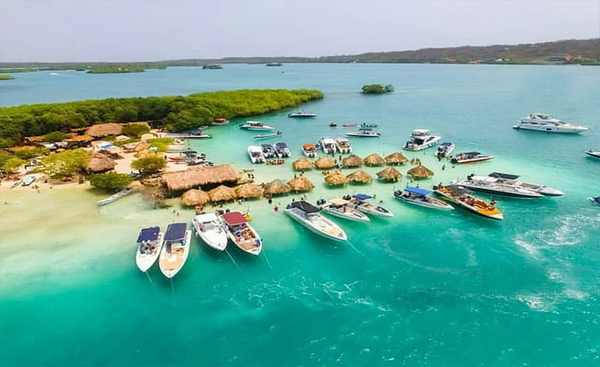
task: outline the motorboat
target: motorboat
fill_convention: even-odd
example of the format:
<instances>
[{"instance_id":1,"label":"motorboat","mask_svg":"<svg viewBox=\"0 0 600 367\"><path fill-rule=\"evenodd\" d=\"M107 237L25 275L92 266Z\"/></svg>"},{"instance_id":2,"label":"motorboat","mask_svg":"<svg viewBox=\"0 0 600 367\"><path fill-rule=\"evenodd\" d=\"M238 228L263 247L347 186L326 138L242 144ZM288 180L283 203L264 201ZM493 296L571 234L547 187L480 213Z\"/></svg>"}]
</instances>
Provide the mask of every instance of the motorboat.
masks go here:
<instances>
[{"instance_id":1,"label":"motorboat","mask_svg":"<svg viewBox=\"0 0 600 367\"><path fill-rule=\"evenodd\" d=\"M259 255L262 249L262 240L256 231L248 222L248 218L243 214L239 212L228 212L220 216L225 226L225 230L229 239L239 248L245 252L254 255Z\"/></svg>"},{"instance_id":2,"label":"motorboat","mask_svg":"<svg viewBox=\"0 0 600 367\"><path fill-rule=\"evenodd\" d=\"M335 122L331 122L329 125L329 127L337 127L337 123Z\"/></svg>"},{"instance_id":3,"label":"motorboat","mask_svg":"<svg viewBox=\"0 0 600 367\"><path fill-rule=\"evenodd\" d=\"M163 244L163 234L158 226L141 229L137 239L137 247L135 260L138 267L142 272L146 272L156 261L160 255Z\"/></svg>"},{"instance_id":4,"label":"motorboat","mask_svg":"<svg viewBox=\"0 0 600 367\"><path fill-rule=\"evenodd\" d=\"M589 201L593 204L599 206L600 206L600 196L596 196L598 197L589 197L588 200Z\"/></svg>"},{"instance_id":5,"label":"motorboat","mask_svg":"<svg viewBox=\"0 0 600 367\"><path fill-rule=\"evenodd\" d=\"M186 223L173 223L168 226L164 236L163 246L160 253L159 260L159 266L162 273L168 278L173 278L181 269L185 263L188 257L191 238L191 231L187 229Z\"/></svg>"},{"instance_id":6,"label":"motorboat","mask_svg":"<svg viewBox=\"0 0 600 367\"><path fill-rule=\"evenodd\" d=\"M315 145L311 144L304 144L302 147L303 154L307 157L309 158L313 158L317 156L316 148Z\"/></svg>"},{"instance_id":7,"label":"motorboat","mask_svg":"<svg viewBox=\"0 0 600 367\"><path fill-rule=\"evenodd\" d=\"M230 121L224 118L217 118L210 124L214 126L219 126L229 124L230 122Z\"/></svg>"},{"instance_id":8,"label":"motorboat","mask_svg":"<svg viewBox=\"0 0 600 367\"><path fill-rule=\"evenodd\" d=\"M381 206L373 204L367 201L374 197L366 194L356 194L351 196L346 196L343 198L351 203L352 207L364 213L377 216L384 217L394 217L393 213L389 210Z\"/></svg>"},{"instance_id":9,"label":"motorboat","mask_svg":"<svg viewBox=\"0 0 600 367\"><path fill-rule=\"evenodd\" d=\"M265 159L276 158L277 156L274 146L270 144L261 144L261 147L263 155Z\"/></svg>"},{"instance_id":10,"label":"motorboat","mask_svg":"<svg viewBox=\"0 0 600 367\"><path fill-rule=\"evenodd\" d=\"M346 128L347 128L359 126L356 124L343 124L345 125L341 125Z\"/></svg>"},{"instance_id":11,"label":"motorboat","mask_svg":"<svg viewBox=\"0 0 600 367\"><path fill-rule=\"evenodd\" d=\"M364 129L365 128L361 128L356 131L352 131L345 134L345 135L355 137L379 137L382 135L378 132L370 131L371 129L370 128Z\"/></svg>"},{"instance_id":12,"label":"motorboat","mask_svg":"<svg viewBox=\"0 0 600 367\"><path fill-rule=\"evenodd\" d=\"M440 184L434 187L434 192L439 195L444 199L463 208L487 218L498 220L503 220L504 218L500 210L495 206L496 202L494 200L487 202L476 198L470 195L471 191L464 187L456 185L452 185L444 186Z\"/></svg>"},{"instance_id":13,"label":"motorboat","mask_svg":"<svg viewBox=\"0 0 600 367\"><path fill-rule=\"evenodd\" d=\"M267 134L259 134L254 136L254 139L259 140L268 139L282 135L282 132L280 131L276 131L278 132Z\"/></svg>"},{"instance_id":14,"label":"motorboat","mask_svg":"<svg viewBox=\"0 0 600 367\"><path fill-rule=\"evenodd\" d=\"M13 189L17 187L22 185L23 181L24 180L20 179L19 180L14 182L11 186L10 189Z\"/></svg>"},{"instance_id":15,"label":"motorboat","mask_svg":"<svg viewBox=\"0 0 600 367\"><path fill-rule=\"evenodd\" d=\"M454 207L438 199L429 196L432 192L432 191L416 187L407 187L403 190L396 190L394 193L394 197L399 200L407 203L423 207L436 209L449 211L450 210L454 210Z\"/></svg>"},{"instance_id":16,"label":"motorboat","mask_svg":"<svg viewBox=\"0 0 600 367\"><path fill-rule=\"evenodd\" d=\"M455 147L455 145L451 142L442 142L437 148L436 152L435 153L436 156L442 158L446 158L450 156Z\"/></svg>"},{"instance_id":17,"label":"motorboat","mask_svg":"<svg viewBox=\"0 0 600 367\"><path fill-rule=\"evenodd\" d=\"M312 205L305 201L296 201L287 205L284 212L297 222L304 226L314 233L336 241L347 241L347 236L343 229L337 225L337 224L320 214L321 208Z\"/></svg>"},{"instance_id":18,"label":"motorboat","mask_svg":"<svg viewBox=\"0 0 600 367\"><path fill-rule=\"evenodd\" d=\"M228 240L227 234L224 228L224 225L221 219L214 213L206 213L204 214L200 214L195 216L192 221L195 232L207 245L217 250L222 251L226 248Z\"/></svg>"},{"instance_id":19,"label":"motorboat","mask_svg":"<svg viewBox=\"0 0 600 367\"><path fill-rule=\"evenodd\" d=\"M352 220L350 221L366 222L371 221L369 217L363 213L353 208L353 205L346 200L338 198L334 198L327 201L323 199L317 201L317 206L319 206L324 212L343 219Z\"/></svg>"},{"instance_id":20,"label":"motorboat","mask_svg":"<svg viewBox=\"0 0 600 367\"><path fill-rule=\"evenodd\" d=\"M593 157L598 158L600 158L600 151L595 151L591 149L587 151L586 150L586 154Z\"/></svg>"},{"instance_id":21,"label":"motorboat","mask_svg":"<svg viewBox=\"0 0 600 367\"><path fill-rule=\"evenodd\" d=\"M431 135L429 130L425 129L414 129L411 134L410 140L406 142L403 149L413 151L417 151L425 149L430 147L436 144L442 138L439 136Z\"/></svg>"},{"instance_id":22,"label":"motorboat","mask_svg":"<svg viewBox=\"0 0 600 367\"><path fill-rule=\"evenodd\" d=\"M123 197L132 193L134 189L130 188L125 188L110 196L109 197L99 201L97 203L98 206L103 206L111 203Z\"/></svg>"},{"instance_id":23,"label":"motorboat","mask_svg":"<svg viewBox=\"0 0 600 367\"><path fill-rule=\"evenodd\" d=\"M262 148L258 146L249 146L247 149L248 154L252 163L256 164L265 163L266 161L265 157L264 157Z\"/></svg>"},{"instance_id":24,"label":"motorboat","mask_svg":"<svg viewBox=\"0 0 600 367\"><path fill-rule=\"evenodd\" d=\"M472 174L467 176L467 179L456 183L456 185L462 186L474 191L483 192L490 194L513 197L524 198L536 198L543 197L542 194L514 184L504 184L503 179L487 176L476 176Z\"/></svg>"},{"instance_id":25,"label":"motorboat","mask_svg":"<svg viewBox=\"0 0 600 367\"><path fill-rule=\"evenodd\" d=\"M488 155L484 155L479 152L463 152L458 154L450 160L452 164L466 164L486 161L495 157Z\"/></svg>"},{"instance_id":26,"label":"motorboat","mask_svg":"<svg viewBox=\"0 0 600 367\"><path fill-rule=\"evenodd\" d=\"M239 125L239 129L252 130L260 131L269 130L274 130L274 128L257 121L247 121L244 123Z\"/></svg>"},{"instance_id":27,"label":"motorboat","mask_svg":"<svg viewBox=\"0 0 600 367\"><path fill-rule=\"evenodd\" d=\"M313 113L306 112L305 110L299 110L292 113L289 113L288 116L290 118L313 118L317 117L317 114Z\"/></svg>"},{"instance_id":28,"label":"motorboat","mask_svg":"<svg viewBox=\"0 0 600 367\"><path fill-rule=\"evenodd\" d=\"M337 147L335 143L335 140L331 138L321 138L318 144L322 147L321 148L325 154L335 154L337 151Z\"/></svg>"},{"instance_id":29,"label":"motorboat","mask_svg":"<svg viewBox=\"0 0 600 367\"><path fill-rule=\"evenodd\" d=\"M22 182L22 186L28 186L32 184L36 179L36 176L34 175L29 175L24 178Z\"/></svg>"},{"instance_id":30,"label":"motorboat","mask_svg":"<svg viewBox=\"0 0 600 367\"><path fill-rule=\"evenodd\" d=\"M540 194L546 196L561 196L565 194L561 191L544 185L533 183L518 181L516 180L521 176L517 175L495 172L488 174L489 177L495 178L499 181L496 182L506 185L510 185L523 188Z\"/></svg>"},{"instance_id":31,"label":"motorboat","mask_svg":"<svg viewBox=\"0 0 600 367\"><path fill-rule=\"evenodd\" d=\"M370 129L378 127L378 125L376 124L372 124L362 123L360 126L361 129Z\"/></svg>"},{"instance_id":32,"label":"motorboat","mask_svg":"<svg viewBox=\"0 0 600 367\"><path fill-rule=\"evenodd\" d=\"M580 133L589 130L589 128L585 126L568 123L544 113L533 113L528 116L521 119L517 125L513 125L513 129L518 129L549 132L554 133L572 133L570 134Z\"/></svg>"},{"instance_id":33,"label":"motorboat","mask_svg":"<svg viewBox=\"0 0 600 367\"><path fill-rule=\"evenodd\" d=\"M280 158L288 158L292 155L286 143L284 142L276 142L275 145L275 149L276 155Z\"/></svg>"},{"instance_id":34,"label":"motorboat","mask_svg":"<svg viewBox=\"0 0 600 367\"><path fill-rule=\"evenodd\" d=\"M334 140L336 145L337 151L342 154L348 154L352 153L352 148L350 143L348 139L344 138L335 138Z\"/></svg>"}]
</instances>

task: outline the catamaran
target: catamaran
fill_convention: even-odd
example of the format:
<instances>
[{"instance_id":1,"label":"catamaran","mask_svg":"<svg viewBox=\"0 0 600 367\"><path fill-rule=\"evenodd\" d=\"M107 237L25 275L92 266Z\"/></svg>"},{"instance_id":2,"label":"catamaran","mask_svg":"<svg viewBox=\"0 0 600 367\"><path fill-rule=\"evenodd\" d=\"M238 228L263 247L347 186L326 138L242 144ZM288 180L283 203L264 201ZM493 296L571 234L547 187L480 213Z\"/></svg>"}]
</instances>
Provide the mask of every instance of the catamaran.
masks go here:
<instances>
[{"instance_id":1,"label":"catamaran","mask_svg":"<svg viewBox=\"0 0 600 367\"><path fill-rule=\"evenodd\" d=\"M463 208L487 218L498 220L503 220L503 214L495 205L495 201L493 200L488 203L469 195L471 191L461 186L453 185L444 186L440 184L434 187L434 192L439 195L444 199Z\"/></svg>"},{"instance_id":2,"label":"catamaran","mask_svg":"<svg viewBox=\"0 0 600 367\"><path fill-rule=\"evenodd\" d=\"M262 240L254 228L248 224L248 220L246 216L239 212L229 212L220 216L224 223L227 235L231 241L235 243L237 247L243 251L253 255L259 255L262 249Z\"/></svg>"},{"instance_id":3,"label":"catamaran","mask_svg":"<svg viewBox=\"0 0 600 367\"><path fill-rule=\"evenodd\" d=\"M399 200L407 203L428 208L443 210L455 210L452 206L438 199L433 198L428 196L432 193L432 191L416 187L407 187L403 190L396 190L394 193L394 197Z\"/></svg>"},{"instance_id":4,"label":"catamaran","mask_svg":"<svg viewBox=\"0 0 600 367\"><path fill-rule=\"evenodd\" d=\"M336 241L347 241L347 236L343 229L337 225L337 224L320 214L321 208L312 205L305 201L296 201L287 205L284 212L297 222L304 226L314 233Z\"/></svg>"},{"instance_id":5,"label":"catamaran","mask_svg":"<svg viewBox=\"0 0 600 367\"><path fill-rule=\"evenodd\" d=\"M274 128L257 121L246 121L246 123L240 124L239 127L240 129L251 130L263 131L266 130L274 130Z\"/></svg>"},{"instance_id":6,"label":"catamaran","mask_svg":"<svg viewBox=\"0 0 600 367\"><path fill-rule=\"evenodd\" d=\"M589 128L584 126L568 123L552 117L547 114L541 113L534 113L520 120L519 124L513 126L514 129L518 129L558 133L569 133L574 134L583 132L589 130Z\"/></svg>"},{"instance_id":7,"label":"catamaran","mask_svg":"<svg viewBox=\"0 0 600 367\"><path fill-rule=\"evenodd\" d=\"M352 207L353 205L346 200L338 198L334 198L327 201L323 199L317 201L317 205L326 213L330 214L337 217L353 221L366 222L370 221L369 217L363 213Z\"/></svg>"},{"instance_id":8,"label":"catamaran","mask_svg":"<svg viewBox=\"0 0 600 367\"><path fill-rule=\"evenodd\" d=\"M163 244L163 234L160 230L160 228L156 226L157 227L142 228L137 239L137 247L135 260L138 267L142 272L146 272L156 261L160 255Z\"/></svg>"},{"instance_id":9,"label":"catamaran","mask_svg":"<svg viewBox=\"0 0 600 367\"><path fill-rule=\"evenodd\" d=\"M187 229L186 223L173 223L168 226L164 236L163 246L159 258L160 271L168 278L173 278L181 269L187 260L191 239L191 231Z\"/></svg>"},{"instance_id":10,"label":"catamaran","mask_svg":"<svg viewBox=\"0 0 600 367\"><path fill-rule=\"evenodd\" d=\"M366 194L356 194L351 196L345 196L344 199L348 201L352 204L354 208L364 213L382 217L393 217L394 215L391 211L381 206L373 204L367 201L374 197Z\"/></svg>"},{"instance_id":11,"label":"catamaran","mask_svg":"<svg viewBox=\"0 0 600 367\"><path fill-rule=\"evenodd\" d=\"M205 214L200 214L195 216L192 221L195 232L207 245L217 250L222 251L226 248L228 240L227 234L224 228L224 224L220 218L214 213L207 213Z\"/></svg>"}]
</instances>

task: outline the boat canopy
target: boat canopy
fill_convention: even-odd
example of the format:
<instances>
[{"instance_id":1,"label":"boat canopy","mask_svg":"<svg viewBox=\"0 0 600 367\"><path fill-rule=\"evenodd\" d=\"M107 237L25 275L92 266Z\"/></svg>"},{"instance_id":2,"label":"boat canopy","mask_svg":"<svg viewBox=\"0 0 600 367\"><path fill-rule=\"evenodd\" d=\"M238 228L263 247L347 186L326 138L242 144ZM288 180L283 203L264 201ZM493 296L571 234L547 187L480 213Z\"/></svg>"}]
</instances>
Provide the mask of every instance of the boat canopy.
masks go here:
<instances>
[{"instance_id":1,"label":"boat canopy","mask_svg":"<svg viewBox=\"0 0 600 367\"><path fill-rule=\"evenodd\" d=\"M287 148L287 146L285 142L276 142L275 145L278 148Z\"/></svg>"},{"instance_id":2,"label":"boat canopy","mask_svg":"<svg viewBox=\"0 0 600 367\"><path fill-rule=\"evenodd\" d=\"M321 209L305 201L301 200L302 201L296 201L289 204L289 207L294 208L300 209L306 213L315 213L320 211Z\"/></svg>"},{"instance_id":3,"label":"boat canopy","mask_svg":"<svg viewBox=\"0 0 600 367\"><path fill-rule=\"evenodd\" d=\"M137 241L138 243L148 241L156 241L158 238L160 232L160 228L158 227L150 227L148 228L143 228L140 232Z\"/></svg>"},{"instance_id":4,"label":"boat canopy","mask_svg":"<svg viewBox=\"0 0 600 367\"><path fill-rule=\"evenodd\" d=\"M501 178L508 179L512 179L512 180L516 179L520 177L519 175L508 174L496 172L494 172L487 175L490 177Z\"/></svg>"},{"instance_id":5,"label":"boat canopy","mask_svg":"<svg viewBox=\"0 0 600 367\"><path fill-rule=\"evenodd\" d=\"M303 147L305 149L315 149L315 146L312 144L304 144Z\"/></svg>"},{"instance_id":6,"label":"boat canopy","mask_svg":"<svg viewBox=\"0 0 600 367\"><path fill-rule=\"evenodd\" d=\"M425 189L414 187L408 187L403 191L419 196L426 196L430 194L432 192L430 191Z\"/></svg>"},{"instance_id":7,"label":"boat canopy","mask_svg":"<svg viewBox=\"0 0 600 367\"><path fill-rule=\"evenodd\" d=\"M454 143L450 142L443 142L440 144L440 148L442 146L450 146Z\"/></svg>"},{"instance_id":8,"label":"boat canopy","mask_svg":"<svg viewBox=\"0 0 600 367\"><path fill-rule=\"evenodd\" d=\"M187 224L185 223L171 223L167 228L165 235L165 240L168 241L176 241L185 238L185 234L187 229Z\"/></svg>"},{"instance_id":9,"label":"boat canopy","mask_svg":"<svg viewBox=\"0 0 600 367\"><path fill-rule=\"evenodd\" d=\"M270 144L261 144L261 146L262 148L273 149L273 146Z\"/></svg>"},{"instance_id":10,"label":"boat canopy","mask_svg":"<svg viewBox=\"0 0 600 367\"><path fill-rule=\"evenodd\" d=\"M353 197L359 200L367 200L372 198L372 196L365 194L356 194L351 197Z\"/></svg>"},{"instance_id":11,"label":"boat canopy","mask_svg":"<svg viewBox=\"0 0 600 367\"><path fill-rule=\"evenodd\" d=\"M462 186L456 185L447 185L445 187L459 194L471 193L472 191Z\"/></svg>"},{"instance_id":12,"label":"boat canopy","mask_svg":"<svg viewBox=\"0 0 600 367\"><path fill-rule=\"evenodd\" d=\"M247 222L247 218L242 213L238 212L228 212L230 213L225 213L222 217L225 222L230 226L237 226L243 224Z\"/></svg>"},{"instance_id":13,"label":"boat canopy","mask_svg":"<svg viewBox=\"0 0 600 367\"><path fill-rule=\"evenodd\" d=\"M206 213L204 214L200 214L195 216L196 221L200 223L205 223L210 222L217 219L216 216L216 214L212 213Z\"/></svg>"}]
</instances>

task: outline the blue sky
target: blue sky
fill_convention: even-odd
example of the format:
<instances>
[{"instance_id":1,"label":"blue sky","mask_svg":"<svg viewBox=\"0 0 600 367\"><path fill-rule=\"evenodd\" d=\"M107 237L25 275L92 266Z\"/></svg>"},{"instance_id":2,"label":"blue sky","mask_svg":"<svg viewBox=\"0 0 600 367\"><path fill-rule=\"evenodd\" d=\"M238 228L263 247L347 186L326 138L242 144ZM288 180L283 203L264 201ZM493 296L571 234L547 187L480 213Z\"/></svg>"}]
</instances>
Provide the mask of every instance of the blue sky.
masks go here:
<instances>
[{"instance_id":1,"label":"blue sky","mask_svg":"<svg viewBox=\"0 0 600 367\"><path fill-rule=\"evenodd\" d=\"M0 61L131 61L238 56L317 56L414 49L429 47L526 43L564 39L600 38L600 0L567 0L561 1L531 0L448 0L399 0L393 1L369 0L288 0L199 0L195 1L129 0L96 1L80 0L63 1L45 0L0 0Z\"/></svg>"}]
</instances>

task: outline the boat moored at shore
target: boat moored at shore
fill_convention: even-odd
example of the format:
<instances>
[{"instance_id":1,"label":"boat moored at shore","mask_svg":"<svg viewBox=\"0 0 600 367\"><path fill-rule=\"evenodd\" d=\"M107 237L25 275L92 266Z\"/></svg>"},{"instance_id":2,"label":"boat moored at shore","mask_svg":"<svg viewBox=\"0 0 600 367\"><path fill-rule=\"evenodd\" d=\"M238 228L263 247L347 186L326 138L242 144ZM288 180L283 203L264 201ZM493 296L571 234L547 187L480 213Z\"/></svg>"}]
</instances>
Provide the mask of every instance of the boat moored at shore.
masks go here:
<instances>
[{"instance_id":1,"label":"boat moored at shore","mask_svg":"<svg viewBox=\"0 0 600 367\"><path fill-rule=\"evenodd\" d=\"M502 212L496 207L496 203L493 199L489 203L474 197L469 194L471 191L461 186L453 185L443 186L441 183L434 187L434 192L439 195L444 199L450 202L468 210L484 217L496 220L503 220L504 218Z\"/></svg>"},{"instance_id":2,"label":"boat moored at shore","mask_svg":"<svg viewBox=\"0 0 600 367\"><path fill-rule=\"evenodd\" d=\"M160 255L163 244L163 234L158 226L141 229L137 239L136 257L135 258L137 267L143 272L146 272L156 261Z\"/></svg>"},{"instance_id":3,"label":"boat moored at shore","mask_svg":"<svg viewBox=\"0 0 600 367\"><path fill-rule=\"evenodd\" d=\"M396 190L394 193L394 197L399 200L410 204L433 209L444 210L448 211L451 210L455 210L452 206L440 200L428 196L432 193L432 191L416 187L407 187L403 190Z\"/></svg>"},{"instance_id":4,"label":"boat moored at shore","mask_svg":"<svg viewBox=\"0 0 600 367\"><path fill-rule=\"evenodd\" d=\"M585 126L568 123L556 118L554 118L544 113L533 113L528 116L521 119L517 125L513 125L514 129L530 130L535 131L540 131L552 133L558 133L577 134L589 130L589 128Z\"/></svg>"},{"instance_id":5,"label":"boat moored at shore","mask_svg":"<svg viewBox=\"0 0 600 367\"><path fill-rule=\"evenodd\" d=\"M230 122L230 121L224 118L217 118L210 124L214 126L219 126L229 124Z\"/></svg>"},{"instance_id":6,"label":"boat moored at shore","mask_svg":"<svg viewBox=\"0 0 600 367\"><path fill-rule=\"evenodd\" d=\"M247 149L248 154L252 163L257 164L265 163L266 161L265 157L264 157L262 148L258 146L254 146L250 145Z\"/></svg>"},{"instance_id":7,"label":"boat moored at shore","mask_svg":"<svg viewBox=\"0 0 600 367\"><path fill-rule=\"evenodd\" d=\"M275 145L275 152L278 158L288 158L291 156L291 152L285 142L276 142Z\"/></svg>"},{"instance_id":8,"label":"boat moored at shore","mask_svg":"<svg viewBox=\"0 0 600 367\"><path fill-rule=\"evenodd\" d=\"M324 212L343 219L352 220L350 221L366 222L371 221L369 217L363 213L354 208L347 200L336 198L326 201L323 199L317 201L317 204Z\"/></svg>"},{"instance_id":9,"label":"boat moored at shore","mask_svg":"<svg viewBox=\"0 0 600 367\"><path fill-rule=\"evenodd\" d=\"M109 197L99 201L97 203L98 206L103 206L111 203L119 199L132 193L134 189L130 188L125 188L114 194L110 196Z\"/></svg>"},{"instance_id":10,"label":"boat moored at shore","mask_svg":"<svg viewBox=\"0 0 600 367\"><path fill-rule=\"evenodd\" d=\"M314 233L336 241L345 241L348 239L346 234L342 228L332 221L320 214L321 208L312 205L305 201L296 201L287 205L284 210L287 215Z\"/></svg>"},{"instance_id":11,"label":"boat moored at shore","mask_svg":"<svg viewBox=\"0 0 600 367\"><path fill-rule=\"evenodd\" d=\"M219 251L225 250L228 240L227 234L224 228L224 224L220 218L214 213L207 213L201 214L195 216L192 221L195 232L208 246Z\"/></svg>"},{"instance_id":12,"label":"boat moored at shore","mask_svg":"<svg viewBox=\"0 0 600 367\"><path fill-rule=\"evenodd\" d=\"M383 217L393 217L394 215L391 211L379 205L372 204L368 200L374 197L366 194L356 194L351 196L349 195L343 197L343 199L349 201L352 205L352 207L364 213L376 216Z\"/></svg>"},{"instance_id":13,"label":"boat moored at shore","mask_svg":"<svg viewBox=\"0 0 600 367\"><path fill-rule=\"evenodd\" d=\"M315 158L317 155L317 153L315 145L311 144L303 144L302 149L304 155L309 158Z\"/></svg>"},{"instance_id":14,"label":"boat moored at shore","mask_svg":"<svg viewBox=\"0 0 600 367\"><path fill-rule=\"evenodd\" d=\"M494 158L493 156L481 154L480 152L463 152L458 154L450 160L452 164L466 164L486 161Z\"/></svg>"},{"instance_id":15,"label":"boat moored at shore","mask_svg":"<svg viewBox=\"0 0 600 367\"><path fill-rule=\"evenodd\" d=\"M220 216L225 226L225 230L229 239L240 249L245 252L254 255L259 255L262 249L262 240L254 228L249 224L246 216L239 212L229 212Z\"/></svg>"},{"instance_id":16,"label":"boat moored at shore","mask_svg":"<svg viewBox=\"0 0 600 367\"><path fill-rule=\"evenodd\" d=\"M436 156L441 158L445 158L450 157L453 150L454 150L455 146L452 142L442 142L438 147L435 153Z\"/></svg>"},{"instance_id":17,"label":"boat moored at shore","mask_svg":"<svg viewBox=\"0 0 600 367\"><path fill-rule=\"evenodd\" d=\"M337 147L335 143L335 140L331 138L321 138L319 141L319 145L325 154L335 154L337 151Z\"/></svg>"},{"instance_id":18,"label":"boat moored at shore","mask_svg":"<svg viewBox=\"0 0 600 367\"><path fill-rule=\"evenodd\" d=\"M168 226L164 236L163 246L160 253L159 262L161 272L168 278L173 278L181 269L185 263L188 257L191 238L191 231L187 229L186 223L173 223Z\"/></svg>"},{"instance_id":19,"label":"boat moored at shore","mask_svg":"<svg viewBox=\"0 0 600 367\"><path fill-rule=\"evenodd\" d=\"M352 153L352 148L350 143L348 139L344 138L335 138L334 140L338 152L342 154L348 154Z\"/></svg>"}]
</instances>

